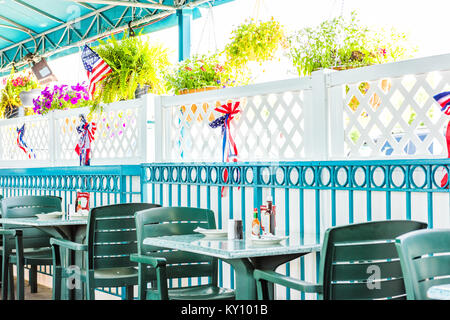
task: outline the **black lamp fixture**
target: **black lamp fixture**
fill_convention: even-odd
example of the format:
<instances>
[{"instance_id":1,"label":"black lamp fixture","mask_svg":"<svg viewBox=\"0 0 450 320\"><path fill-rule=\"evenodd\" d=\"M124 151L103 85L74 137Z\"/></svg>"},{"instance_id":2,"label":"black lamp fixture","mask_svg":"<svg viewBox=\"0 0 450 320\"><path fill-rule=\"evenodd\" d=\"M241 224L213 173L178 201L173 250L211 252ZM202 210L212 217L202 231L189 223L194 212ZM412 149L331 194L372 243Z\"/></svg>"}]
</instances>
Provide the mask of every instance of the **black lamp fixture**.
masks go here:
<instances>
[{"instance_id":1,"label":"black lamp fixture","mask_svg":"<svg viewBox=\"0 0 450 320\"><path fill-rule=\"evenodd\" d=\"M38 81L41 85L45 85L49 83L57 80L56 76L53 73L48 65L46 60L45 58L41 58L38 62L35 62L36 58L33 57L31 60L32 66L31 68Z\"/></svg>"}]
</instances>

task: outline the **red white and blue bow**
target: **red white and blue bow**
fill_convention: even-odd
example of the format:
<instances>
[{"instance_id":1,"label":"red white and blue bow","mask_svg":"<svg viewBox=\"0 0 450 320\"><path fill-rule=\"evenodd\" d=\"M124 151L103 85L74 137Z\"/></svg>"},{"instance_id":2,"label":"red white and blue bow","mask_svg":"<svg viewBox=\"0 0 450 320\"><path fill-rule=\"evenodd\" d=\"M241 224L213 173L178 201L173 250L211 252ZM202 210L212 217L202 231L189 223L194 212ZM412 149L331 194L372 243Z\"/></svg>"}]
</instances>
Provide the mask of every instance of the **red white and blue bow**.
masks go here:
<instances>
[{"instance_id":1,"label":"red white and blue bow","mask_svg":"<svg viewBox=\"0 0 450 320\"><path fill-rule=\"evenodd\" d=\"M23 126L19 129L20 128L16 128L18 134L17 139L17 144L21 150L22 150L27 154L29 159L34 158L36 158L36 156L32 148L28 147L26 143L23 140L23 139L25 132L25 124L23 124Z\"/></svg>"},{"instance_id":2,"label":"red white and blue bow","mask_svg":"<svg viewBox=\"0 0 450 320\"><path fill-rule=\"evenodd\" d=\"M79 156L80 162L80 166L90 166L90 159L91 143L94 139L94 135L96 130L96 123L92 122L92 123L87 122L83 114L80 114L80 121L81 121L80 125L76 128L78 133L80 134L80 138L78 143L75 149L76 152Z\"/></svg>"},{"instance_id":3,"label":"red white and blue bow","mask_svg":"<svg viewBox=\"0 0 450 320\"><path fill-rule=\"evenodd\" d=\"M230 125L232 119L234 119L234 116L240 112L239 107L240 103L239 101L234 104L230 102L219 107L215 108L215 111L225 114L208 124L212 128L216 128L220 126L222 129L222 162L231 162L229 161L238 162L238 152L236 144L231 134ZM224 171L224 182L228 182L228 171L226 168ZM222 186L222 198L224 195L224 189Z\"/></svg>"},{"instance_id":4,"label":"red white and blue bow","mask_svg":"<svg viewBox=\"0 0 450 320\"><path fill-rule=\"evenodd\" d=\"M433 98L440 104L442 113L443 111L445 115L450 115L450 92L443 92L434 96ZM450 120L447 125L446 133L445 138L446 136L446 141L448 153L448 158L450 158ZM447 174L446 172L441 181L441 188L446 187L448 190L449 186L448 173Z\"/></svg>"}]
</instances>

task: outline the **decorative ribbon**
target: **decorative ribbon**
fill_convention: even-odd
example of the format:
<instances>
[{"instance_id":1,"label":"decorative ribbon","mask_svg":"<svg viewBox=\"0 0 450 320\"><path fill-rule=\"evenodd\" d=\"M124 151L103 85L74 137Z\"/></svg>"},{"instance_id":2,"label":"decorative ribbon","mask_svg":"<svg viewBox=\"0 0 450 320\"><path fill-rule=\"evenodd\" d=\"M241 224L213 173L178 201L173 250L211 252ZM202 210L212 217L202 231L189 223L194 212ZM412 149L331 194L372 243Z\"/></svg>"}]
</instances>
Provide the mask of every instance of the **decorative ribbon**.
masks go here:
<instances>
[{"instance_id":1,"label":"decorative ribbon","mask_svg":"<svg viewBox=\"0 0 450 320\"><path fill-rule=\"evenodd\" d=\"M448 153L448 158L450 158L450 120L447 125L446 136L446 141ZM448 182L448 173L445 173L445 174L441 181L441 186L442 188L446 186L447 190L449 187Z\"/></svg>"},{"instance_id":2,"label":"decorative ribbon","mask_svg":"<svg viewBox=\"0 0 450 320\"><path fill-rule=\"evenodd\" d=\"M96 130L96 123L92 122L92 123L87 122L84 115L80 113L80 121L81 121L80 125L76 127L77 132L81 135L78 143L75 149L76 152L79 156L80 162L80 166L90 166L90 157L91 143L94 139L94 135Z\"/></svg>"},{"instance_id":3,"label":"decorative ribbon","mask_svg":"<svg viewBox=\"0 0 450 320\"><path fill-rule=\"evenodd\" d=\"M29 159L33 158L32 157L36 158L36 156L32 148L28 147L26 143L23 140L23 139L25 132L25 124L23 124L23 126L19 129L20 128L16 128L18 134L17 139L17 144L21 150L22 150L27 154Z\"/></svg>"},{"instance_id":4,"label":"decorative ribbon","mask_svg":"<svg viewBox=\"0 0 450 320\"><path fill-rule=\"evenodd\" d=\"M238 152L236 144L231 134L230 125L232 119L234 119L234 116L240 112L239 106L241 102L237 101L234 105L230 102L219 107L215 108L215 111L225 114L208 124L212 128L216 128L220 126L222 129L222 162L231 162L229 161L238 162ZM228 182L228 171L226 168L224 171L224 182ZM222 197L224 197L224 187L222 187Z\"/></svg>"},{"instance_id":5,"label":"decorative ribbon","mask_svg":"<svg viewBox=\"0 0 450 320\"><path fill-rule=\"evenodd\" d=\"M441 111L446 115L450 115L450 92L443 92L438 94L433 97L440 105L441 107ZM450 158L450 120L447 125L446 133L445 138L446 136L446 141L448 154L448 158ZM448 189L449 188L448 171L448 167L446 167L446 171L447 171L444 175L441 181L441 187L444 188L444 187Z\"/></svg>"}]
</instances>

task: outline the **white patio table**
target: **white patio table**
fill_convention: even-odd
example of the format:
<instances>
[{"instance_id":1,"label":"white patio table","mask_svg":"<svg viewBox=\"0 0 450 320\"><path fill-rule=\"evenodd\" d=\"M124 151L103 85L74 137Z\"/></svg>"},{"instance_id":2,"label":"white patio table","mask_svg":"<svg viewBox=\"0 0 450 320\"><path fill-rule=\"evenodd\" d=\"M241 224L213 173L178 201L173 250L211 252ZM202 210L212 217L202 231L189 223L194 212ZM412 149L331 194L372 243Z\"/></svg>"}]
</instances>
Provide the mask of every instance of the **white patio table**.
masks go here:
<instances>
[{"instance_id":1,"label":"white patio table","mask_svg":"<svg viewBox=\"0 0 450 320\"><path fill-rule=\"evenodd\" d=\"M80 243L84 243L85 233L86 233L87 219L80 218L76 219L67 219L61 218L41 220L36 217L32 217L30 218L0 218L0 224L5 225L14 225L18 230L22 226L28 226L35 227L51 235L52 237L65 239ZM70 265L74 264L77 265L81 265L83 258L81 254L73 254L67 256L67 263ZM67 298L72 299L78 298L78 295L72 290L67 293Z\"/></svg>"},{"instance_id":2,"label":"white patio table","mask_svg":"<svg viewBox=\"0 0 450 320\"><path fill-rule=\"evenodd\" d=\"M430 287L427 292L427 296L432 299L443 300L450 300L450 284L446 284L444 285L439 285Z\"/></svg>"},{"instance_id":3,"label":"white patio table","mask_svg":"<svg viewBox=\"0 0 450 320\"><path fill-rule=\"evenodd\" d=\"M279 266L294 259L309 253L320 251L320 244L316 243L315 237L308 237L308 240L302 237L298 234L293 234L287 239L276 245L254 245L249 237L239 240L215 239L210 239L200 234L192 234L188 235L183 235L156 237L151 237L144 239L143 244L190 252L216 257L228 263L234 268L236 276L236 300L252 300L256 299L256 284L253 276L253 272L255 268L266 270L274 270Z\"/></svg>"}]
</instances>

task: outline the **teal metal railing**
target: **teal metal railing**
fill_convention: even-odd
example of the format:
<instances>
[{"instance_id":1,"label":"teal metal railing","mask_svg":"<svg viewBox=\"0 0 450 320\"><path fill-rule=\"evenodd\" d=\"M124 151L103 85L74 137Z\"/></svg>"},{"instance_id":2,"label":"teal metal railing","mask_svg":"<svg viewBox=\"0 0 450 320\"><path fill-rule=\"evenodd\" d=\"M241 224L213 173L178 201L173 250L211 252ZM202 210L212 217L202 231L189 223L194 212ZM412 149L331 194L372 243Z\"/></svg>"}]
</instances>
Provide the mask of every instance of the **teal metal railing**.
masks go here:
<instances>
[{"instance_id":1,"label":"teal metal railing","mask_svg":"<svg viewBox=\"0 0 450 320\"><path fill-rule=\"evenodd\" d=\"M153 163L131 166L112 166L0 169L0 192L4 197L37 194L62 196L65 206L74 201L77 189L91 193L91 207L117 203L146 201L168 206L192 206L212 209L216 214L218 228L224 228L229 218L242 218L245 229L249 230L253 208L261 205L268 195L272 196L277 209L277 231L287 234L298 232L305 237L313 236L318 243L326 229L331 226L374 220L410 219L428 222L429 228L450 227L450 195L448 184L441 186L442 175L449 172L450 159L410 159L406 160L276 162L206 163ZM304 256L282 267L278 271L310 281L317 281L320 254ZM221 262L219 272L219 284L234 288L234 272L227 264ZM277 293L282 298L304 298L309 296L285 290ZM187 279L172 283L173 287L185 281L194 285L207 279ZM106 292L120 296L122 292L118 289ZM44 273L51 274L51 270L42 269Z\"/></svg>"},{"instance_id":2,"label":"teal metal railing","mask_svg":"<svg viewBox=\"0 0 450 320\"><path fill-rule=\"evenodd\" d=\"M90 193L90 203L91 207L120 203L131 202L142 202L143 197L140 186L140 166L92 166L90 167L68 167L0 169L0 192L5 197L11 196L32 195L52 195L62 197L64 209L70 203L75 203L77 189ZM102 288L101 291L114 295L124 297L125 291L121 288ZM38 271L43 274L52 275L52 266L40 266Z\"/></svg>"},{"instance_id":3,"label":"teal metal railing","mask_svg":"<svg viewBox=\"0 0 450 320\"><path fill-rule=\"evenodd\" d=\"M449 210L450 196L448 184L441 186L442 175L449 172L450 159L410 159L403 160L343 161L208 163L155 163L142 165L142 183L148 187L145 195L150 201L166 206L182 205L204 207L216 211L218 228L224 227L228 219L238 217L244 221L244 230L250 228L252 208L259 208L267 195L271 195L277 208L277 223L281 233L288 235L292 232L298 232L305 237L312 234L319 243L324 232L328 227L350 223L376 220L409 219L425 221L430 228L450 226L450 214ZM283 270L288 276L292 273L298 274L302 280L318 281L320 254L307 263L315 263L315 272L307 272L305 268L305 257L285 265ZM227 270L223 264L219 264L219 284L234 287L233 269ZM227 197L222 197L222 188L228 189ZM289 289L284 294L287 299L291 298L291 293ZM305 298L304 293L298 298Z\"/></svg>"}]
</instances>

